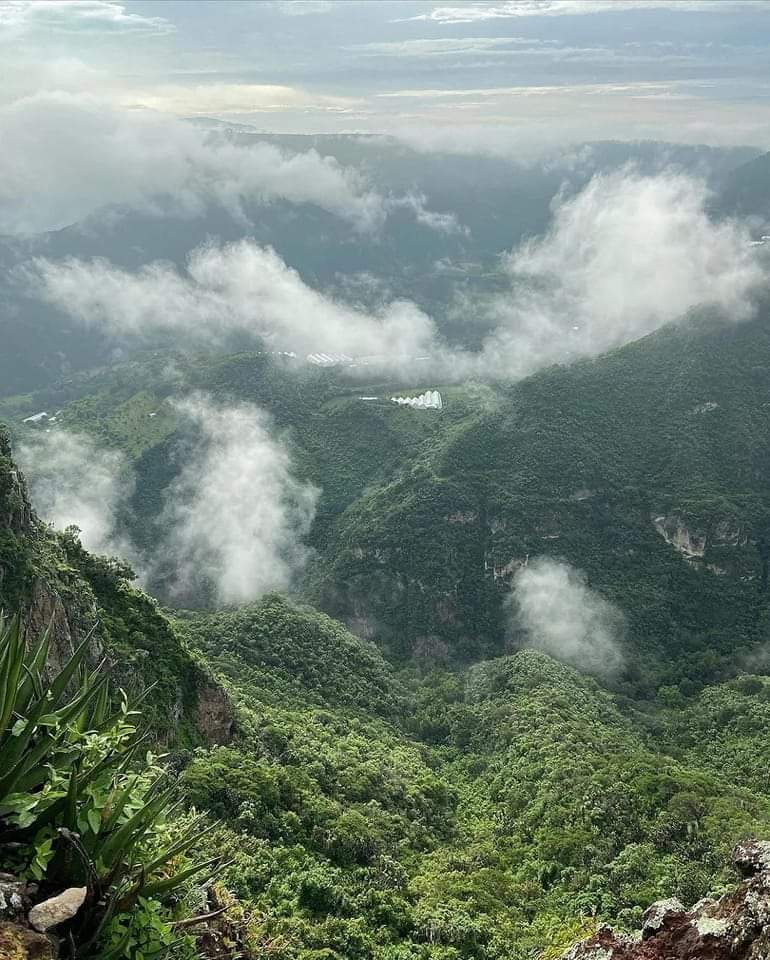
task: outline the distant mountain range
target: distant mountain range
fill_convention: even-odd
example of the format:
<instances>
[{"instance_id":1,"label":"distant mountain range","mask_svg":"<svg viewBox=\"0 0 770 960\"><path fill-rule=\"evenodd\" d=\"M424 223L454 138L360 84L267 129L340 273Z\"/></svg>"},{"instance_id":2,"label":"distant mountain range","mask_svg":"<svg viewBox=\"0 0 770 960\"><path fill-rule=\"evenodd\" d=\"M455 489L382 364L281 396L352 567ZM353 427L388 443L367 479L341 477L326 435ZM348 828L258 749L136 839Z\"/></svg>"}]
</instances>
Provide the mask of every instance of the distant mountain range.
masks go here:
<instances>
[{"instance_id":1,"label":"distant mountain range","mask_svg":"<svg viewBox=\"0 0 770 960\"><path fill-rule=\"evenodd\" d=\"M311 285L343 299L371 305L384 296L412 299L436 319L443 334L452 342L473 346L485 332L483 324L468 324L456 301L466 302L499 286L499 255L547 228L553 200L562 189L579 190L594 174L622 169L630 164L645 174L671 167L704 177L715 192L713 210L717 215L765 216L770 188L770 161L749 148L720 149L655 143L595 143L579 146L566 155L526 164L498 158L418 152L392 139L345 136L268 136L229 128L225 135L240 144L269 142L288 151L316 150L364 173L373 187L385 195L415 195L434 213L454 215L461 230L449 233L417 221L407 208L393 210L381 231L367 236L321 208L284 202L254 203L246 209L247 222L222 208L210 206L203 215L150 214L128 209L108 209L54 233L22 238L0 237L0 331L4 348L0 356L0 397L54 383L71 372L125 359L138 349L135 340L104 336L99 330L86 328L35 298L19 269L35 255L54 259L103 257L129 270L159 259L182 266L191 250L210 239L228 241L250 236L259 244L269 245ZM229 343L230 350L255 344Z\"/></svg>"}]
</instances>

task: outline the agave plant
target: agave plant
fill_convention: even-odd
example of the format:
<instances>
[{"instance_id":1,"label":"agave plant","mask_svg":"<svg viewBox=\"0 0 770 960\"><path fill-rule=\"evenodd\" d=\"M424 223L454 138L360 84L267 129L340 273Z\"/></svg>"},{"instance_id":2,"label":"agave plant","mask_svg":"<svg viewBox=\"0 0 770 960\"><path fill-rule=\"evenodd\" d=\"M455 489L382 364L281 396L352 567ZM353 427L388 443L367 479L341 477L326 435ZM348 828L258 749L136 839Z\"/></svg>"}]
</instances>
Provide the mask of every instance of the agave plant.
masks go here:
<instances>
[{"instance_id":1,"label":"agave plant","mask_svg":"<svg viewBox=\"0 0 770 960\"><path fill-rule=\"evenodd\" d=\"M104 721L107 707L106 674L102 663L92 673L79 676L90 640L90 633L55 678L46 682L43 675L49 652L50 630L46 631L36 646L30 650L26 648L18 615L9 622L0 617L0 771L0 816L15 793L26 794L39 789L48 777L49 766L66 766L77 754L77 732L90 722L99 727ZM70 684L80 678L79 689L73 694L69 693Z\"/></svg>"},{"instance_id":2,"label":"agave plant","mask_svg":"<svg viewBox=\"0 0 770 960\"><path fill-rule=\"evenodd\" d=\"M92 635L87 636L52 680L45 677L50 643L49 630L31 648L26 645L19 616L6 620L0 617L0 846L11 844L27 854L26 871L39 881L43 892L76 885L88 887L86 901L67 931L72 956L122 957L133 932L129 918L138 905L161 900L190 878L216 866L219 858L190 863L185 854L207 831L200 816L190 817L184 830L175 830L169 823L180 809L157 758L147 751L139 760L139 749L144 741L135 728L136 710L130 707L122 691L118 708L112 709L105 661L90 671L85 661ZM122 917L122 937L105 952L102 941L117 917Z\"/></svg>"}]
</instances>

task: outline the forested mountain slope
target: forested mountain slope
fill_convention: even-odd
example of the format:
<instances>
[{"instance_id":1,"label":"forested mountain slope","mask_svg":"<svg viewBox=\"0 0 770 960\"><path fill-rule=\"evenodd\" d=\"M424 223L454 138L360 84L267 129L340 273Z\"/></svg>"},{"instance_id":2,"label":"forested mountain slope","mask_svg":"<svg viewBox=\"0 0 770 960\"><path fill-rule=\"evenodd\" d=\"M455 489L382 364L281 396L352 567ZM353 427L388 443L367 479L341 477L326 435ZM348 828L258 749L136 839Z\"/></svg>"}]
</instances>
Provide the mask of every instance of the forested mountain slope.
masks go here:
<instances>
[{"instance_id":1,"label":"forested mountain slope","mask_svg":"<svg viewBox=\"0 0 770 960\"><path fill-rule=\"evenodd\" d=\"M663 331L600 358L547 370L501 392L500 401L426 444L413 462L391 481L371 489L346 511L332 531L316 589L322 605L338 616L359 618L362 608L372 617L372 630L399 652L477 657L515 641L505 622L503 605L513 574L532 558L544 555L565 559L588 574L591 583L625 612L628 622L629 680L638 692L650 691L660 682L696 683L730 669L768 639L768 559L770 527L770 319L766 308L755 321L734 327L712 326L705 321Z\"/></svg>"},{"instance_id":2,"label":"forested mountain slope","mask_svg":"<svg viewBox=\"0 0 770 960\"><path fill-rule=\"evenodd\" d=\"M770 222L770 153L763 154L742 164L728 174L716 199L716 207L718 212L724 215L747 217L754 222L758 234L767 234Z\"/></svg>"},{"instance_id":3,"label":"forested mountain slope","mask_svg":"<svg viewBox=\"0 0 770 960\"><path fill-rule=\"evenodd\" d=\"M156 738L180 746L229 739L233 716L223 691L213 680L211 674L190 655L152 601L130 585L131 569L119 560L92 556L83 549L74 531L55 531L39 520L29 502L25 481L13 462L6 432L0 428L0 610L22 614L30 639L51 628L51 664L64 663L79 643L93 630L91 659L95 662L105 656L112 664L115 680L137 696L150 688L143 710Z\"/></svg>"},{"instance_id":4,"label":"forested mountain slope","mask_svg":"<svg viewBox=\"0 0 770 960\"><path fill-rule=\"evenodd\" d=\"M596 359L550 369L514 385L442 387L444 410L429 414L394 406L388 396L432 386L383 380L350 382L338 370L300 370L261 354L170 360L165 354L83 377L31 397L8 398L0 409L19 437L40 428L20 421L40 409L64 409L57 419L63 428L86 433L129 456L136 474L135 493L121 508L123 525L140 548L151 547L160 534L165 494L183 465L188 430L173 404L175 398L200 390L225 402L250 402L269 412L301 477L321 490L308 541L316 553L307 570L304 595L395 656L467 661L515 648L520 641L505 609L514 575L530 560L545 556L568 561L626 616L625 672L619 680L632 695L650 696L659 685L675 683L688 695L704 682L733 675L769 640L767 575L770 508L770 316L766 305L752 322L724 326L701 316ZM164 593L163 571L156 570L152 590ZM383 397L379 402L363 402L362 394Z\"/></svg>"},{"instance_id":5,"label":"forested mountain slope","mask_svg":"<svg viewBox=\"0 0 770 960\"><path fill-rule=\"evenodd\" d=\"M674 893L688 903L730 881L726 863L731 844L748 834L764 834L770 824L767 792L759 785L754 793L719 774L670 756L660 744L682 753L679 714L664 710L633 718L594 681L532 650L476 665L466 672L394 677L383 662L372 689L372 659L353 653L355 640L323 619L271 599L230 619L199 614L183 632L227 672L231 694L241 706L240 735L232 745L197 753L181 778L187 796L223 820L214 843L236 857L221 879L253 908L251 933L255 947L292 960L321 954L328 958L501 958L553 957L604 918L628 927L640 922L642 905ZM744 679L754 687L724 689L722 703L737 719L748 703L761 712L770 698L766 679ZM275 699L276 658L294 664L284 697ZM755 778L761 776L762 750L744 757ZM722 749L739 750L740 732L725 735ZM350 666L344 678L336 665L344 653ZM362 700L372 695L372 709L367 711ZM396 688L396 699L379 691ZM693 724L700 712L692 702Z\"/></svg>"},{"instance_id":6,"label":"forested mountain slope","mask_svg":"<svg viewBox=\"0 0 770 960\"><path fill-rule=\"evenodd\" d=\"M538 652L524 651L463 670L396 673L378 651L327 617L274 596L227 614L182 614L171 623L126 583L117 564L87 556L72 535L59 536L36 521L5 444L2 475L3 601L42 617L38 589L61 611L57 624L79 629L93 617L101 617L100 641L128 677L161 681L145 717L156 737L176 733L174 760L182 799L220 822L198 852L225 855L213 896L231 905L222 935L249 958L270 954L288 960L460 960L515 960L556 954L605 918L626 925L638 924L643 904L664 894L694 900L727 881L726 860L731 844L749 834L770 832L770 804L761 741L770 695L766 677L744 677L689 701L673 690L640 713L586 677ZM194 722L212 715L212 670L233 706L234 729L218 727L207 747ZM213 892L191 888L185 895L206 904Z\"/></svg>"}]
</instances>

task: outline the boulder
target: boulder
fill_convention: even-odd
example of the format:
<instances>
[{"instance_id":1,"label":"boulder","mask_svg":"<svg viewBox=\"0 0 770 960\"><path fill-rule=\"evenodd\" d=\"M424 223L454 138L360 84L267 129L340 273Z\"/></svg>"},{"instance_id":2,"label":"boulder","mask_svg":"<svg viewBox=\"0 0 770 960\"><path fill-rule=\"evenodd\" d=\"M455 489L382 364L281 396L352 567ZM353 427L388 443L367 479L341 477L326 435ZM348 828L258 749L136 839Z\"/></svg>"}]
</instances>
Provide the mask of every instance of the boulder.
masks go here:
<instances>
[{"instance_id":1,"label":"boulder","mask_svg":"<svg viewBox=\"0 0 770 960\"><path fill-rule=\"evenodd\" d=\"M685 913L685 907L677 898L673 897L657 901L647 908L643 916L642 939L647 939L657 933L662 927L667 916L672 913Z\"/></svg>"},{"instance_id":2,"label":"boulder","mask_svg":"<svg viewBox=\"0 0 770 960\"><path fill-rule=\"evenodd\" d=\"M737 845L733 852L733 862L737 870L745 877L752 877L760 873L770 870L770 841L750 840Z\"/></svg>"},{"instance_id":3,"label":"boulder","mask_svg":"<svg viewBox=\"0 0 770 960\"><path fill-rule=\"evenodd\" d=\"M84 902L87 892L87 887L73 887L66 890L59 895L37 904L31 909L28 915L28 921L33 928L41 933L74 917Z\"/></svg>"}]
</instances>

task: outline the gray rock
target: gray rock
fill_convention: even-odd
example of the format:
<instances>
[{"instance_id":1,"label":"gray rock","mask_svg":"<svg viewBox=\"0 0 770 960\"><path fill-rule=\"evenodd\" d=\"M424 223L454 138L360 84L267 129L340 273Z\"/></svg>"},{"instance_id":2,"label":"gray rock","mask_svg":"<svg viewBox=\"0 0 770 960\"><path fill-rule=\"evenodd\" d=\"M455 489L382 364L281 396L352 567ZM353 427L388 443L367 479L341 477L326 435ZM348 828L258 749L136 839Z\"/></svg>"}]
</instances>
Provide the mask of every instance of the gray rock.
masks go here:
<instances>
[{"instance_id":1,"label":"gray rock","mask_svg":"<svg viewBox=\"0 0 770 960\"><path fill-rule=\"evenodd\" d=\"M647 939L657 933L664 923L666 916L672 913L682 913L686 910L684 906L675 896L657 901L650 905L643 914L642 939Z\"/></svg>"},{"instance_id":2,"label":"gray rock","mask_svg":"<svg viewBox=\"0 0 770 960\"><path fill-rule=\"evenodd\" d=\"M751 877L770 870L770 841L749 840L739 844L734 848L732 856L733 863L739 872L746 877Z\"/></svg>"},{"instance_id":3,"label":"gray rock","mask_svg":"<svg viewBox=\"0 0 770 960\"><path fill-rule=\"evenodd\" d=\"M8 874L2 874L0 878L0 920L21 920L30 904L27 888L25 883Z\"/></svg>"},{"instance_id":4,"label":"gray rock","mask_svg":"<svg viewBox=\"0 0 770 960\"><path fill-rule=\"evenodd\" d=\"M75 916L85 900L87 892L87 887L73 887L56 896L34 906L28 914L28 921L35 930L43 932L64 922Z\"/></svg>"}]
</instances>

